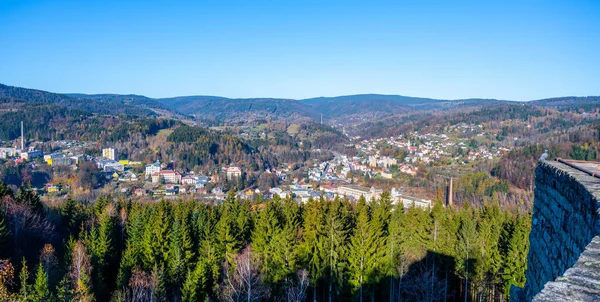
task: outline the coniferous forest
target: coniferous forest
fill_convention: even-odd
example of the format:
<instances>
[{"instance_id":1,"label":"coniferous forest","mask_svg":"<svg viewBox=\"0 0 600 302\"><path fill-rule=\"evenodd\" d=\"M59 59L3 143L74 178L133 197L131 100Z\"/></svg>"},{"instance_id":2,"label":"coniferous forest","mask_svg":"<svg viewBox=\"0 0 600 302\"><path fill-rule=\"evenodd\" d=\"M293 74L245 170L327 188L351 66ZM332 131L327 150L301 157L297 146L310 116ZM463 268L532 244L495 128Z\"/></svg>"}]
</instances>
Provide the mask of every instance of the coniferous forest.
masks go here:
<instances>
[{"instance_id":1,"label":"coniferous forest","mask_svg":"<svg viewBox=\"0 0 600 302\"><path fill-rule=\"evenodd\" d=\"M431 210L392 205L389 194L384 193L379 200L351 202L342 197L312 200L304 204L276 197L271 200L251 202L236 199L232 192L222 203L210 204L193 201L164 201L144 203L105 196L90 203L77 202L71 198L58 205L47 204L25 186L14 192L2 184L0 189L1 203L0 226L0 301L329 301L464 301L467 294L469 301L507 301L511 285L524 286L530 224L530 215L501 209L493 196L478 208L465 203L461 208L443 207L439 199Z\"/></svg>"}]
</instances>

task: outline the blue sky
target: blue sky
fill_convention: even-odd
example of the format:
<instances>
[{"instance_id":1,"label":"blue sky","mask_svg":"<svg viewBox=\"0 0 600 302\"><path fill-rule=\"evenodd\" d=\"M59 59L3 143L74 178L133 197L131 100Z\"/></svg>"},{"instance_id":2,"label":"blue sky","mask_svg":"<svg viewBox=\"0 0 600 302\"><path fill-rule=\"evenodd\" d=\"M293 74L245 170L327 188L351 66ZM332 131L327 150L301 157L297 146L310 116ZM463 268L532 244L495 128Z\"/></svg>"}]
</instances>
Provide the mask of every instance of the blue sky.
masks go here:
<instances>
[{"instance_id":1,"label":"blue sky","mask_svg":"<svg viewBox=\"0 0 600 302\"><path fill-rule=\"evenodd\" d=\"M368 93L378 93L450 99L480 97L516 100L527 100L566 95L600 95L600 1L327 1L78 1L59 1L0 0L0 83L57 92L106 93L133 93L156 97L187 95L217 95L229 97L273 97L300 98Z\"/></svg>"}]
</instances>

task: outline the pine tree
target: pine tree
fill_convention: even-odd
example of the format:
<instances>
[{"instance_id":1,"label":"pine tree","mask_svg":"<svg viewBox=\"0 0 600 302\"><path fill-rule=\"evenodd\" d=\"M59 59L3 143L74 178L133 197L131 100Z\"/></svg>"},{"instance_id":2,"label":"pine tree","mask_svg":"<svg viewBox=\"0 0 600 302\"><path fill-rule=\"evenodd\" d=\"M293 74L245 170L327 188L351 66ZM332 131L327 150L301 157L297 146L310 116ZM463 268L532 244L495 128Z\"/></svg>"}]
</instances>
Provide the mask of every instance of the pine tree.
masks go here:
<instances>
[{"instance_id":1,"label":"pine tree","mask_svg":"<svg viewBox=\"0 0 600 302\"><path fill-rule=\"evenodd\" d=\"M13 192L4 182L0 181L0 199L2 199L7 196L13 197Z\"/></svg>"},{"instance_id":2,"label":"pine tree","mask_svg":"<svg viewBox=\"0 0 600 302\"><path fill-rule=\"evenodd\" d=\"M143 256L145 269L148 270L152 269L156 265L163 267L166 265L169 254L169 231L171 227L170 207L168 202L162 200L159 204L153 207L150 217L145 224L145 228L142 241Z\"/></svg>"},{"instance_id":3,"label":"pine tree","mask_svg":"<svg viewBox=\"0 0 600 302\"><path fill-rule=\"evenodd\" d=\"M510 288L512 284L518 287L523 287L525 283L525 271L527 267L527 258L529 247L529 235L531 228L531 215L516 215L510 221L506 223L506 230L503 236L505 257L503 269L503 285L504 294L507 298L510 293Z\"/></svg>"},{"instance_id":4,"label":"pine tree","mask_svg":"<svg viewBox=\"0 0 600 302\"><path fill-rule=\"evenodd\" d=\"M34 286L33 291L34 299L32 300L41 302L44 301L48 301L51 297L48 282L48 278L47 274L43 269L42 265L39 265L36 274Z\"/></svg>"},{"instance_id":5,"label":"pine tree","mask_svg":"<svg viewBox=\"0 0 600 302\"><path fill-rule=\"evenodd\" d=\"M306 205L304 215L304 221L302 229L302 241L300 244L300 258L302 259L303 267L307 268L310 278L310 283L313 290L313 300L316 301L317 299L316 295L317 285L320 279L325 276L327 264L327 257L325 225L324 204L311 198Z\"/></svg>"},{"instance_id":6,"label":"pine tree","mask_svg":"<svg viewBox=\"0 0 600 302\"><path fill-rule=\"evenodd\" d=\"M349 214L346 207L345 200L343 201L337 197L328 204L325 220L325 233L327 237L325 241L327 256L327 261L329 273L329 279L328 298L330 302L338 291L343 279L345 265L344 261L345 257L349 226Z\"/></svg>"},{"instance_id":7,"label":"pine tree","mask_svg":"<svg viewBox=\"0 0 600 302\"><path fill-rule=\"evenodd\" d=\"M227 196L221 207L221 211L219 221L216 228L217 230L217 242L219 242L221 252L225 260L232 264L233 259L242 246L250 229L250 215L249 206L246 210L246 205L236 199L233 191L230 191Z\"/></svg>"},{"instance_id":8,"label":"pine tree","mask_svg":"<svg viewBox=\"0 0 600 302\"><path fill-rule=\"evenodd\" d=\"M271 263L272 261L274 267L273 278L273 282L279 282L283 280L288 280L289 277L295 274L297 270L298 260L299 231L301 216L301 209L297 202L290 197L283 201L281 212L282 227L275 235L273 241L273 248L275 252L272 256Z\"/></svg>"},{"instance_id":9,"label":"pine tree","mask_svg":"<svg viewBox=\"0 0 600 302\"><path fill-rule=\"evenodd\" d=\"M407 248L410 254L416 259L418 259L425 255L426 251L432 245L432 231L434 224L427 210L419 207L415 207L414 204L407 210L407 218L405 226L405 235L407 235Z\"/></svg>"},{"instance_id":10,"label":"pine tree","mask_svg":"<svg viewBox=\"0 0 600 302\"><path fill-rule=\"evenodd\" d=\"M405 251L404 228L406 217L403 204L399 202L393 209L390 219L388 230L387 246L386 250L388 254L386 269L387 273L390 277L389 283L390 291L390 301L394 300L397 293L394 279L397 278L401 279L404 275L408 267L406 262Z\"/></svg>"},{"instance_id":11,"label":"pine tree","mask_svg":"<svg viewBox=\"0 0 600 302\"><path fill-rule=\"evenodd\" d=\"M169 238L169 246L168 269L169 283L175 287L178 288L185 278L185 273L189 268L191 260L193 256L191 236L189 234L187 214L181 203L179 204L176 209L175 217L173 221L173 225L170 231Z\"/></svg>"},{"instance_id":12,"label":"pine tree","mask_svg":"<svg viewBox=\"0 0 600 302\"><path fill-rule=\"evenodd\" d=\"M252 235L252 244L254 255L258 256L262 264L262 272L267 283L272 282L277 282L274 280L275 268L273 262L273 258L279 251L275 250L276 247L274 243L275 238L281 231L278 205L274 201L270 201L265 204L264 209L260 210L257 216L254 229Z\"/></svg>"},{"instance_id":13,"label":"pine tree","mask_svg":"<svg viewBox=\"0 0 600 302\"><path fill-rule=\"evenodd\" d=\"M72 301L73 299L73 292L69 284L68 276L65 276L59 283L56 288L56 297L58 301Z\"/></svg>"},{"instance_id":14,"label":"pine tree","mask_svg":"<svg viewBox=\"0 0 600 302\"><path fill-rule=\"evenodd\" d=\"M145 226L148 222L148 207L141 207L139 203L135 203L130 210L126 230L126 238L125 249L122 255L117 281L117 288L122 289L128 285L133 268L137 266L142 267L145 261L144 252L144 235L146 227Z\"/></svg>"},{"instance_id":15,"label":"pine tree","mask_svg":"<svg viewBox=\"0 0 600 302\"><path fill-rule=\"evenodd\" d=\"M458 235L458 240L456 248L456 253L457 257L456 262L456 274L465 280L464 295L468 296L470 295L469 280L473 275L474 268L473 266L477 261L477 253L476 249L478 238L476 227L476 223L471 215L467 215L462 218L461 224Z\"/></svg>"},{"instance_id":16,"label":"pine tree","mask_svg":"<svg viewBox=\"0 0 600 302\"><path fill-rule=\"evenodd\" d=\"M208 279L210 275L210 269L207 264L205 260L199 259L195 266L194 270L188 270L182 289L182 301L203 301L209 297L209 284Z\"/></svg>"},{"instance_id":17,"label":"pine tree","mask_svg":"<svg viewBox=\"0 0 600 302\"><path fill-rule=\"evenodd\" d=\"M483 294L484 290L493 294L494 288L502 282L500 272L504 264L499 245L502 232L502 227L504 218L500 210L497 200L493 198L491 203L484 206L483 211L477 225L479 242L478 241L479 256L479 260L476 267L475 272L476 279L481 281L479 293ZM495 297L487 297L487 299L492 299Z\"/></svg>"},{"instance_id":18,"label":"pine tree","mask_svg":"<svg viewBox=\"0 0 600 302\"><path fill-rule=\"evenodd\" d=\"M153 289L152 292L152 300L160 301L164 301L166 298L166 283L165 272L164 268L157 265L155 265L152 270L150 277Z\"/></svg>"},{"instance_id":19,"label":"pine tree","mask_svg":"<svg viewBox=\"0 0 600 302\"><path fill-rule=\"evenodd\" d=\"M26 261L23 257L22 263L21 261L22 266L21 270L19 274L20 286L21 286L19 294L20 294L20 299L26 301L31 298L31 287L28 282L29 277L29 273Z\"/></svg>"},{"instance_id":20,"label":"pine tree","mask_svg":"<svg viewBox=\"0 0 600 302\"><path fill-rule=\"evenodd\" d=\"M110 294L109 289L109 285L105 279L110 274L109 270L111 269L113 262L113 254L115 250L114 242L115 228L116 224L115 219L115 211L112 204L108 204L97 218L98 223L99 224L93 227L87 244L91 257L92 264L95 268L93 276L94 286L99 298L108 297Z\"/></svg>"},{"instance_id":21,"label":"pine tree","mask_svg":"<svg viewBox=\"0 0 600 302\"><path fill-rule=\"evenodd\" d=\"M207 279L206 290L208 296L212 296L214 292L216 292L218 285L217 279L218 280L220 273L221 265L223 261L223 256L220 252L220 243L217 242L216 226L217 222L216 212L214 208L210 206L202 206L197 216L196 223L198 243L198 261L205 261L207 267Z\"/></svg>"},{"instance_id":22,"label":"pine tree","mask_svg":"<svg viewBox=\"0 0 600 302\"><path fill-rule=\"evenodd\" d=\"M362 301L363 297L363 285L374 284L377 282L377 274L381 269L382 265L381 261L385 252L383 241L382 231L380 227L381 223L371 219L369 211L371 210L365 203L364 199L360 199L356 207L356 211L358 215L356 219L356 225L354 229L354 233L350 239L350 243L348 249L348 262L349 280L354 290L358 290L359 300Z\"/></svg>"},{"instance_id":23,"label":"pine tree","mask_svg":"<svg viewBox=\"0 0 600 302\"><path fill-rule=\"evenodd\" d=\"M42 204L39 196L32 188L30 184L26 186L24 185L19 188L18 193L15 197L18 202L25 205L29 207L35 212L39 213L43 212L43 204Z\"/></svg>"}]
</instances>

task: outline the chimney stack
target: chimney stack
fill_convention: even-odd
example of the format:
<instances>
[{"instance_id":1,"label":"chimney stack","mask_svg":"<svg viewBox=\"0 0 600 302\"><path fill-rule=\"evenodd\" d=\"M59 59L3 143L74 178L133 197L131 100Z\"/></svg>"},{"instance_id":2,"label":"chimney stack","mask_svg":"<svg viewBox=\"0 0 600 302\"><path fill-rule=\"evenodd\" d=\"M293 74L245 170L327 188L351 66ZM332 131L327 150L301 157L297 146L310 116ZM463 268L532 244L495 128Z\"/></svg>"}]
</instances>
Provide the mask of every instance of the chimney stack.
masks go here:
<instances>
[{"instance_id":1,"label":"chimney stack","mask_svg":"<svg viewBox=\"0 0 600 302\"><path fill-rule=\"evenodd\" d=\"M21 150L24 150L24 134L23 125L23 121L21 121Z\"/></svg>"},{"instance_id":2,"label":"chimney stack","mask_svg":"<svg viewBox=\"0 0 600 302\"><path fill-rule=\"evenodd\" d=\"M447 205L448 207L452 206L453 200L452 198L453 194L453 178L451 176L450 180L450 183L448 188Z\"/></svg>"}]
</instances>

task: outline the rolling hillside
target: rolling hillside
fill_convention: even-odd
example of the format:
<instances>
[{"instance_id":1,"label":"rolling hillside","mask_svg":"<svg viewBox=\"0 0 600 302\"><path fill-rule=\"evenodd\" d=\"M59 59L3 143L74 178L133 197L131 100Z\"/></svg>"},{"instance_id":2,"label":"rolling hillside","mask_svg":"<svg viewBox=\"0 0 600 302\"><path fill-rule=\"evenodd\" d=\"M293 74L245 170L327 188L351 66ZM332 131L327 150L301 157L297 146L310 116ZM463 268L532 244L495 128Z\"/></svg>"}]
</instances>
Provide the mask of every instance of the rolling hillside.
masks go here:
<instances>
[{"instance_id":1,"label":"rolling hillside","mask_svg":"<svg viewBox=\"0 0 600 302\"><path fill-rule=\"evenodd\" d=\"M345 115L366 114L371 114L378 113L386 115L391 115L405 113L414 110L434 110L445 109L451 107L466 106L475 107L492 105L496 105L507 101L480 99L450 100L443 100L426 98L410 97L398 95L362 94L360 95L354 95L334 97L321 97L302 100L302 102L318 110L326 117L340 117Z\"/></svg>"},{"instance_id":2,"label":"rolling hillside","mask_svg":"<svg viewBox=\"0 0 600 302\"><path fill-rule=\"evenodd\" d=\"M170 108L186 114L192 114L202 118L220 120L242 118L247 117L249 114L266 117L291 118L300 118L317 119L319 114L316 110L299 101L286 99L256 98L240 99L232 99L220 97L208 96L190 96L188 97L181 97L158 99L157 100Z\"/></svg>"},{"instance_id":3,"label":"rolling hillside","mask_svg":"<svg viewBox=\"0 0 600 302\"><path fill-rule=\"evenodd\" d=\"M151 110L138 106L127 104L120 102L109 102L101 100L75 98L67 95L48 92L39 90L16 87L0 84L0 98L28 102L32 102L52 104L69 109L76 109L91 113L102 114L126 114L146 116L153 116L158 115Z\"/></svg>"},{"instance_id":4,"label":"rolling hillside","mask_svg":"<svg viewBox=\"0 0 600 302\"><path fill-rule=\"evenodd\" d=\"M333 97L320 97L300 100L269 98L246 98L234 99L216 96L186 96L157 99L139 95L99 94L58 94L39 90L8 86L0 84L0 98L30 102L47 103L70 109L75 109L98 114L128 114L144 116L162 116L174 118L186 118L182 115L193 115L199 119L241 123L249 120L272 119L299 120L309 120L318 121L322 114L324 118L336 123L361 123L367 121L375 121L396 115L409 114L416 112L457 111L509 104L516 102L491 99L478 99L448 100L413 97L398 95L364 94ZM538 100L521 103L563 110L577 108L585 110L592 110L600 105L600 97L592 96L588 97L561 97Z\"/></svg>"}]
</instances>

